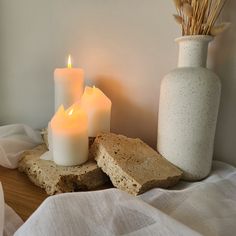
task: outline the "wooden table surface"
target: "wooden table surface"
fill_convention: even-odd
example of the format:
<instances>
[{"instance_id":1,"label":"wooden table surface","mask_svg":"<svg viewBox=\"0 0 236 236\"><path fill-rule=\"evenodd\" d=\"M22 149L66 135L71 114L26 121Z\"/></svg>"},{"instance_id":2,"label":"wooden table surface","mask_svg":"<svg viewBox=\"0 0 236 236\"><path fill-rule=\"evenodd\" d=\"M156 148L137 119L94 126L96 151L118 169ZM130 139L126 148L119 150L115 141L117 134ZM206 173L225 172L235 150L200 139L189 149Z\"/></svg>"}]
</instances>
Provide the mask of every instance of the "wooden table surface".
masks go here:
<instances>
[{"instance_id":1,"label":"wooden table surface","mask_svg":"<svg viewBox=\"0 0 236 236\"><path fill-rule=\"evenodd\" d=\"M12 170L4 168L0 166L0 180L2 184L4 193L5 202L16 211L17 214L25 221L38 207L48 196L44 191L44 190L36 186L32 183L30 181L25 174L18 172L18 170Z\"/></svg>"}]
</instances>

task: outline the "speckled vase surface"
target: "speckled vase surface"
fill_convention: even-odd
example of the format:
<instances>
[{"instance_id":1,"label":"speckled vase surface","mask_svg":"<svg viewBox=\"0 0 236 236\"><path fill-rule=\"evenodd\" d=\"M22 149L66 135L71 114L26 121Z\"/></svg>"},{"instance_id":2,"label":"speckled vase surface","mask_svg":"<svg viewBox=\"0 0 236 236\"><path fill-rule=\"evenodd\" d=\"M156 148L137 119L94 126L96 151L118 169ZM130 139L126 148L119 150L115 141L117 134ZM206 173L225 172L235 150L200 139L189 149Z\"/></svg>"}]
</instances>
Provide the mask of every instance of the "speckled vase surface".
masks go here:
<instances>
[{"instance_id":1,"label":"speckled vase surface","mask_svg":"<svg viewBox=\"0 0 236 236\"><path fill-rule=\"evenodd\" d=\"M157 146L158 150L164 157L184 171L183 180L196 181L205 178L209 173L211 169L215 134L219 106L221 91L221 84L217 75L210 70L206 68L207 55L208 51L208 44L213 38L209 36L200 35L196 36L186 36L176 39L179 44L179 58L178 67L165 76L161 83L159 110L158 131L158 141Z\"/></svg>"}]
</instances>

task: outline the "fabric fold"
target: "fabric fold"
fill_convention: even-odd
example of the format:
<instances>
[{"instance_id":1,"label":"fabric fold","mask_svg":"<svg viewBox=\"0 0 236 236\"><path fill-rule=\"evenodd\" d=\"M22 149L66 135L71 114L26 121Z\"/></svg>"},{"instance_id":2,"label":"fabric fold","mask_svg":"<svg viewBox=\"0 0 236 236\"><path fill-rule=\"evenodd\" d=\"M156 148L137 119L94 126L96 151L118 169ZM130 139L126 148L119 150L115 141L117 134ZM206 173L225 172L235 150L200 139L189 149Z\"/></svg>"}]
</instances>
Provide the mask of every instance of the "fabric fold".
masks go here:
<instances>
[{"instance_id":1,"label":"fabric fold","mask_svg":"<svg viewBox=\"0 0 236 236\"><path fill-rule=\"evenodd\" d=\"M40 132L34 130L30 127L26 125L20 124L14 124L12 125L8 125L0 127L0 165L4 167L13 169L17 167L20 156L25 150L31 149L42 142L42 140Z\"/></svg>"},{"instance_id":2,"label":"fabric fold","mask_svg":"<svg viewBox=\"0 0 236 236\"><path fill-rule=\"evenodd\" d=\"M43 236L83 235L101 235L105 236L120 235L152 235L159 236L174 235L178 236L191 235L200 235L181 223L178 222L157 209L138 199L126 193L116 189L109 189L100 191L82 193L72 193L62 194L47 198L39 208L15 234L15 236L38 236L45 235Z\"/></svg>"},{"instance_id":3,"label":"fabric fold","mask_svg":"<svg viewBox=\"0 0 236 236\"><path fill-rule=\"evenodd\" d=\"M214 161L211 175L203 181L192 183L181 181L174 189L168 190L160 189L156 188L138 197L142 200L178 221L203 235L213 236L218 235L233 235L236 230L236 226L234 222L236 222L236 168L222 162Z\"/></svg>"},{"instance_id":4,"label":"fabric fold","mask_svg":"<svg viewBox=\"0 0 236 236\"><path fill-rule=\"evenodd\" d=\"M22 219L17 215L13 209L6 204L4 202L4 198L2 186L0 181L0 236L12 236L16 231L23 223Z\"/></svg>"},{"instance_id":5,"label":"fabric fold","mask_svg":"<svg viewBox=\"0 0 236 236\"><path fill-rule=\"evenodd\" d=\"M3 236L10 236L14 235L14 234L19 227L23 224L23 220L17 215L13 209L6 204L5 205L5 209L4 226L4 231Z\"/></svg>"}]
</instances>

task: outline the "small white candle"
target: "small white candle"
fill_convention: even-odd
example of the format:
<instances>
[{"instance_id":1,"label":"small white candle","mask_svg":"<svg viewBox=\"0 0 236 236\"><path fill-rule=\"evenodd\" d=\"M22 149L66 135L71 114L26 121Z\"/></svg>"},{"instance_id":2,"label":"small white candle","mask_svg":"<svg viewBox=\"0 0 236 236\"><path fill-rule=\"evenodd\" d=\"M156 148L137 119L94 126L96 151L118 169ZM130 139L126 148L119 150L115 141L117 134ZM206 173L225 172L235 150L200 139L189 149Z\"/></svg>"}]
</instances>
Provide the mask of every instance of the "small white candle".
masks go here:
<instances>
[{"instance_id":1,"label":"small white candle","mask_svg":"<svg viewBox=\"0 0 236 236\"><path fill-rule=\"evenodd\" d=\"M110 132L111 109L112 104L109 98L99 89L95 87L91 88L92 87L86 87L84 92L81 98L80 104L83 109L87 112L88 118L88 133L89 137L94 137L100 132Z\"/></svg>"},{"instance_id":2,"label":"small white candle","mask_svg":"<svg viewBox=\"0 0 236 236\"><path fill-rule=\"evenodd\" d=\"M61 106L52 119L50 123L53 149L52 151L53 155L53 159L56 164L64 166L71 166L78 165L82 164L88 160L88 118L86 113L77 103L66 110Z\"/></svg>"},{"instance_id":3,"label":"small white candle","mask_svg":"<svg viewBox=\"0 0 236 236\"><path fill-rule=\"evenodd\" d=\"M57 68L54 72L55 95L55 112L62 104L66 109L75 103L78 102L82 95L84 87L84 72L82 69L76 68L72 68L71 59L69 55L68 62L68 68Z\"/></svg>"}]
</instances>

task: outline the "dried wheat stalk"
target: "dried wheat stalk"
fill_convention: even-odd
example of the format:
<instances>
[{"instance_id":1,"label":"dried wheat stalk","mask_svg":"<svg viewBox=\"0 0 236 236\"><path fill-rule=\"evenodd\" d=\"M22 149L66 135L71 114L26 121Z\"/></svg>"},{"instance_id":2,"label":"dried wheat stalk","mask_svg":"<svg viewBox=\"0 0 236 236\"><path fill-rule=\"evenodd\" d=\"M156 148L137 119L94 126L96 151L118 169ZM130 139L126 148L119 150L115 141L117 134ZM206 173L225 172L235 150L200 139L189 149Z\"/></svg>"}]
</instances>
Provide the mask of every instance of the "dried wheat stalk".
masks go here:
<instances>
[{"instance_id":1,"label":"dried wheat stalk","mask_svg":"<svg viewBox=\"0 0 236 236\"><path fill-rule=\"evenodd\" d=\"M216 22L227 0L173 0L178 14L173 15L175 20L182 28L182 35L209 35L216 36L224 31L229 28L230 24L226 22L216 26Z\"/></svg>"}]
</instances>

